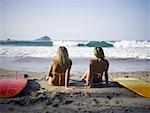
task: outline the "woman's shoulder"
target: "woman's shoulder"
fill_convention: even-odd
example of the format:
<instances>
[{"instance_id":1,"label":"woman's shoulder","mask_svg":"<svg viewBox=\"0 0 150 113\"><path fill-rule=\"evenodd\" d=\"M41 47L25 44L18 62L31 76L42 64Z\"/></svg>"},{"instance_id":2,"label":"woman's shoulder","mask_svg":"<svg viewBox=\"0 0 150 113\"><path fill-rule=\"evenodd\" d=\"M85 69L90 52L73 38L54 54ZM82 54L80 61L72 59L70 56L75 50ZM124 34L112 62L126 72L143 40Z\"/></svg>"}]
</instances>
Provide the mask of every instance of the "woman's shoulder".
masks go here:
<instances>
[{"instance_id":1,"label":"woman's shoulder","mask_svg":"<svg viewBox=\"0 0 150 113\"><path fill-rule=\"evenodd\" d=\"M58 60L57 59L53 59L51 63L53 65L54 65L58 64Z\"/></svg>"},{"instance_id":2,"label":"woman's shoulder","mask_svg":"<svg viewBox=\"0 0 150 113\"><path fill-rule=\"evenodd\" d=\"M89 63L92 64L90 63L96 62L96 59L90 59Z\"/></svg>"},{"instance_id":3,"label":"woman's shoulder","mask_svg":"<svg viewBox=\"0 0 150 113\"><path fill-rule=\"evenodd\" d=\"M90 59L89 64L92 64L98 62L98 60L96 59ZM108 60L107 59L104 59L101 61L106 63L109 64Z\"/></svg>"},{"instance_id":4,"label":"woman's shoulder","mask_svg":"<svg viewBox=\"0 0 150 113\"><path fill-rule=\"evenodd\" d=\"M97 63L98 62L97 59L90 59L89 62L90 65L93 65Z\"/></svg>"}]
</instances>

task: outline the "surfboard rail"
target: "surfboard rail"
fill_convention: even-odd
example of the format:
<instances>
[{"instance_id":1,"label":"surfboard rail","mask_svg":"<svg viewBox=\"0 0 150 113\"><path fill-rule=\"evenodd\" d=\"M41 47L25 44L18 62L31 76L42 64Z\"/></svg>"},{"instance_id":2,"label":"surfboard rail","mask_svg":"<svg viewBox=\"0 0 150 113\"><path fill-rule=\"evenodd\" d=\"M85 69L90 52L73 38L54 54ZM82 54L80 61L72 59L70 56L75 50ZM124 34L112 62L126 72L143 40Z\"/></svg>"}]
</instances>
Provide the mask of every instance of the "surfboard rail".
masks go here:
<instances>
[{"instance_id":1,"label":"surfboard rail","mask_svg":"<svg viewBox=\"0 0 150 113\"><path fill-rule=\"evenodd\" d=\"M6 77L0 78L0 98L7 98L15 96L23 90L26 86L28 81L27 76L26 74L22 76L12 77Z\"/></svg>"}]
</instances>

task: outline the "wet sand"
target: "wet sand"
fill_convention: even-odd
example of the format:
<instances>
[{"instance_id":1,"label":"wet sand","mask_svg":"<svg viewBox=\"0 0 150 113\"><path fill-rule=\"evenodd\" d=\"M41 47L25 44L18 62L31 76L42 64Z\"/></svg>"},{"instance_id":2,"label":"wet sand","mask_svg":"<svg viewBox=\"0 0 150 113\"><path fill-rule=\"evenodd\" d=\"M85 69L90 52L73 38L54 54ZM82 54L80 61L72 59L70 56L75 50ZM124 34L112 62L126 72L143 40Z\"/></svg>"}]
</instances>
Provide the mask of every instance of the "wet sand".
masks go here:
<instances>
[{"instance_id":1,"label":"wet sand","mask_svg":"<svg viewBox=\"0 0 150 113\"><path fill-rule=\"evenodd\" d=\"M42 72L33 72L13 71L0 69L0 77L7 76L13 76L20 75L25 73L29 74L28 83L26 87L21 93L14 97L6 99L0 99L0 113L146 113L150 112L150 98L145 98L121 86L114 82L109 81L109 85L108 88L105 84L101 85L95 85L95 87L90 89L86 87L84 87L84 82L80 82L78 77L80 76L80 72L79 75L71 75L71 78L69 82L70 86L74 90L66 90L63 85L62 87L54 86L50 86L48 85L46 79L45 81L46 73ZM109 80L111 80L111 78L123 76L134 77L142 80L146 82L150 83L150 72L121 72L119 73L109 73Z\"/></svg>"}]
</instances>

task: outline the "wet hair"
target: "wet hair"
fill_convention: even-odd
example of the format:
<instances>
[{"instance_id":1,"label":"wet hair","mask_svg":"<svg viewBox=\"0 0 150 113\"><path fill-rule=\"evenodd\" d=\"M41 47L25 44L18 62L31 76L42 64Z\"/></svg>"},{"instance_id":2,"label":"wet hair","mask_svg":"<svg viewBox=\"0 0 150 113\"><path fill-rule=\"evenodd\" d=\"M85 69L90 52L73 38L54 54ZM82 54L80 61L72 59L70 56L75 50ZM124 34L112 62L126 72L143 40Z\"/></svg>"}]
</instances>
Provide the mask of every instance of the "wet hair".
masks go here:
<instances>
[{"instance_id":1,"label":"wet hair","mask_svg":"<svg viewBox=\"0 0 150 113\"><path fill-rule=\"evenodd\" d=\"M103 49L100 47L95 47L94 49L94 53L97 58L100 59L104 59L105 57Z\"/></svg>"},{"instance_id":2,"label":"wet hair","mask_svg":"<svg viewBox=\"0 0 150 113\"><path fill-rule=\"evenodd\" d=\"M63 66L68 67L69 65L69 57L68 52L66 47L62 46L61 45L58 49L57 53L58 63L61 65L59 66Z\"/></svg>"}]
</instances>

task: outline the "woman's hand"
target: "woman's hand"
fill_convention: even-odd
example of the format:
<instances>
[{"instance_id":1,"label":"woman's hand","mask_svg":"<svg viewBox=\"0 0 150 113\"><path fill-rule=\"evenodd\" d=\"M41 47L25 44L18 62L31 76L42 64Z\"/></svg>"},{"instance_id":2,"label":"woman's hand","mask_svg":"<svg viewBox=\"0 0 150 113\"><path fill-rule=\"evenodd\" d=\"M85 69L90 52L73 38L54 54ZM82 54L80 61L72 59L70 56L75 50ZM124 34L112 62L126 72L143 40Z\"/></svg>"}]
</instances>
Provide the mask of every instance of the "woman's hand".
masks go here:
<instances>
[{"instance_id":1,"label":"woman's hand","mask_svg":"<svg viewBox=\"0 0 150 113\"><path fill-rule=\"evenodd\" d=\"M46 78L46 82L47 80L48 82L49 76L46 76L45 80Z\"/></svg>"},{"instance_id":2,"label":"woman's hand","mask_svg":"<svg viewBox=\"0 0 150 113\"><path fill-rule=\"evenodd\" d=\"M73 90L75 89L71 88L65 86L65 89L68 90Z\"/></svg>"}]
</instances>

